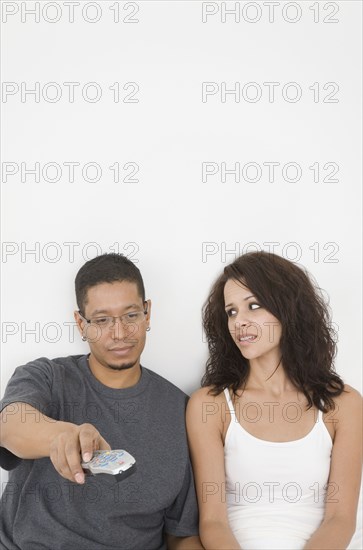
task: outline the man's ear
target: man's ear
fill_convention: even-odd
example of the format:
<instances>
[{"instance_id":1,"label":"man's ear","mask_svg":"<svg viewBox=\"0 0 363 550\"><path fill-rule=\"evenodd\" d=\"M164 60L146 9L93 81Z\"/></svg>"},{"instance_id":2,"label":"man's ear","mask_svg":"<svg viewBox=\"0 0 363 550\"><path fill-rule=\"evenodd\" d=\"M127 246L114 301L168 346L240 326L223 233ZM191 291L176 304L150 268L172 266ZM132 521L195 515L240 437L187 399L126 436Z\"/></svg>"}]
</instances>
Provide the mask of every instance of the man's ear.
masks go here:
<instances>
[{"instance_id":1,"label":"man's ear","mask_svg":"<svg viewBox=\"0 0 363 550\"><path fill-rule=\"evenodd\" d=\"M146 300L147 308L147 312L146 316L147 326L149 326L151 314L151 300Z\"/></svg>"},{"instance_id":2,"label":"man's ear","mask_svg":"<svg viewBox=\"0 0 363 550\"><path fill-rule=\"evenodd\" d=\"M83 337L84 321L77 310L75 310L74 313L74 318L77 325L78 330L82 337Z\"/></svg>"}]
</instances>

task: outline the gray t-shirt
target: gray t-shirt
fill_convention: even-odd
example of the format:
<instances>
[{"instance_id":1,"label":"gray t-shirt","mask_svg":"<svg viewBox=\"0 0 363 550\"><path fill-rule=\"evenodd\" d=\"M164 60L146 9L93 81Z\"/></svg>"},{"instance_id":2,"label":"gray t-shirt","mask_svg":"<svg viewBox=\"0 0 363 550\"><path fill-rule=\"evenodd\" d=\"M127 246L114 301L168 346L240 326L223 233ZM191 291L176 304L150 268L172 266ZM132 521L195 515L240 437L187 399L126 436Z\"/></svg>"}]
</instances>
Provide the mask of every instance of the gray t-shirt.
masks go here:
<instances>
[{"instance_id":1,"label":"gray t-shirt","mask_svg":"<svg viewBox=\"0 0 363 550\"><path fill-rule=\"evenodd\" d=\"M22 461L1 448L1 466L11 470L0 504L1 550L160 550L165 548L164 533L182 537L198 534L197 508L193 477L189 457L185 429L185 408L187 397L182 391L158 374L143 367L140 380L135 386L124 389L115 389L105 386L94 377L88 366L87 355L78 355L51 360L40 358L16 369L7 387L0 409L17 401L29 404L53 419L80 424L87 422L95 426L113 449L125 449L136 458L136 472L118 483L113 476L90 476L82 486L71 482L58 475L49 458Z\"/></svg>"}]
</instances>

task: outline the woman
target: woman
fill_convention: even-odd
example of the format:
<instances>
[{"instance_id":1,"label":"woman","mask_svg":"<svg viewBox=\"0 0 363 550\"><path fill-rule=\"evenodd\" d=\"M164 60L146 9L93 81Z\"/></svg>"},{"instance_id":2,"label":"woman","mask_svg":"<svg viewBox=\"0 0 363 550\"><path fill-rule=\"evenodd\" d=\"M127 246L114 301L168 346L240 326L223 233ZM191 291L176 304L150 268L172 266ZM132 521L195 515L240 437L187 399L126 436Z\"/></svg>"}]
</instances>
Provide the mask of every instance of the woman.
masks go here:
<instances>
[{"instance_id":1,"label":"woman","mask_svg":"<svg viewBox=\"0 0 363 550\"><path fill-rule=\"evenodd\" d=\"M210 354L201 388L190 399L187 411L187 424L200 510L200 536L205 549L346 549L355 533L361 471L362 435L362 403L360 394L342 381L333 368L336 346L327 307L321 295L300 267L278 256L263 252L255 252L243 255L226 268L214 285L203 310L203 321ZM361 548L361 541L356 531L352 548Z\"/></svg>"}]
</instances>

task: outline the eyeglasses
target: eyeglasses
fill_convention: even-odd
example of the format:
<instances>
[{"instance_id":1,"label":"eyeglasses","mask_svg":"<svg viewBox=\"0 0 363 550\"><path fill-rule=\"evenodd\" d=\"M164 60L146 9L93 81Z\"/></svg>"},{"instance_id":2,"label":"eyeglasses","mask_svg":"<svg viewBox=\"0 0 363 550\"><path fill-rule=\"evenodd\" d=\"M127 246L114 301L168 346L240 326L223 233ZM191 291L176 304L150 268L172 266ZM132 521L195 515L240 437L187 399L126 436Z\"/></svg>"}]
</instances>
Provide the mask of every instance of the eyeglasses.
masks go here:
<instances>
[{"instance_id":1,"label":"eyeglasses","mask_svg":"<svg viewBox=\"0 0 363 550\"><path fill-rule=\"evenodd\" d=\"M134 311L124 314L120 316L107 316L93 317L89 319L83 316L80 310L78 312L81 317L90 325L96 326L102 329L106 329L114 327L117 319L119 319L123 325L137 325L141 324L144 319L147 312L147 303L145 300L144 305L145 309L142 311Z\"/></svg>"}]
</instances>

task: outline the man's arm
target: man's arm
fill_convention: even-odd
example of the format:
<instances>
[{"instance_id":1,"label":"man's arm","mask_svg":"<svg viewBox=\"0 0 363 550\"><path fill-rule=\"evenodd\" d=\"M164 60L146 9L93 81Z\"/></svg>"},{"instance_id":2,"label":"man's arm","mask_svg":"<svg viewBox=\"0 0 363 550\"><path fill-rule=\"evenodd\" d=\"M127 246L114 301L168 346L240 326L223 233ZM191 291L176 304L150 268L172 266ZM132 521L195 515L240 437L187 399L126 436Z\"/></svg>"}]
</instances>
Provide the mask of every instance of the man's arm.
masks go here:
<instances>
[{"instance_id":1,"label":"man's arm","mask_svg":"<svg viewBox=\"0 0 363 550\"><path fill-rule=\"evenodd\" d=\"M95 449L110 449L110 447L93 425L89 424L76 425L72 423L55 420L43 414L38 410L27 403L16 402L6 406L0 414L0 445L22 459L33 459L49 457L58 473L66 479L80 483L84 483L85 475L81 466L81 454L84 461L90 460Z\"/></svg>"}]
</instances>

